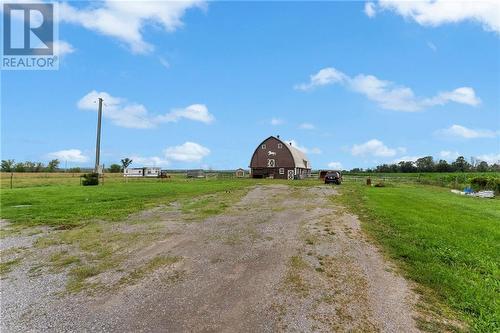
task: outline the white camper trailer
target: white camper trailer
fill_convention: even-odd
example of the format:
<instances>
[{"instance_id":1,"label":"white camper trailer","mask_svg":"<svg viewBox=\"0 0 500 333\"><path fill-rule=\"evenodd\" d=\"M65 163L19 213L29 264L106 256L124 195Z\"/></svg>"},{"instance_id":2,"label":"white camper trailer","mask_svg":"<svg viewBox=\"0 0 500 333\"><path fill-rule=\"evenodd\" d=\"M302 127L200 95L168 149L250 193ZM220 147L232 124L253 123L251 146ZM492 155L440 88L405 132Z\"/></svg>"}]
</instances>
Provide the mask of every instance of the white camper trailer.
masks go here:
<instances>
[{"instance_id":1,"label":"white camper trailer","mask_svg":"<svg viewBox=\"0 0 500 333\"><path fill-rule=\"evenodd\" d=\"M160 177L161 172L161 168L157 167L145 167L141 168L126 168L124 171L124 177Z\"/></svg>"}]
</instances>

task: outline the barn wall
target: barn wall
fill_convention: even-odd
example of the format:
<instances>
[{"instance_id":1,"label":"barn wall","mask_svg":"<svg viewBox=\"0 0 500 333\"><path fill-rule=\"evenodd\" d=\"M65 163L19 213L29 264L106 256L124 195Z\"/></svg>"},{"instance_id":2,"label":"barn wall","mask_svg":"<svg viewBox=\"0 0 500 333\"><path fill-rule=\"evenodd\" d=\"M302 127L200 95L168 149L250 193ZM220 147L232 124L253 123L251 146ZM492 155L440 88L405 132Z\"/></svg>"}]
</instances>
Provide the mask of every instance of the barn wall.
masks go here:
<instances>
[{"instance_id":1,"label":"barn wall","mask_svg":"<svg viewBox=\"0 0 500 333\"><path fill-rule=\"evenodd\" d=\"M295 167L293 158L289 150L286 148L284 142L282 148L278 148L278 144L282 143L275 138L271 137L259 145L253 154L250 167L253 168L268 168L267 163L269 158L273 158L275 161L275 168L285 167L286 168L293 168ZM277 155L269 155L269 151L275 152ZM266 149L262 149L262 144L266 144Z\"/></svg>"},{"instance_id":2,"label":"barn wall","mask_svg":"<svg viewBox=\"0 0 500 333\"><path fill-rule=\"evenodd\" d=\"M255 178L266 178L273 174L275 179L287 179L288 171L289 170L296 170L293 168L284 168L284 174L279 174L279 169L281 168L253 168L252 171L252 177Z\"/></svg>"}]
</instances>

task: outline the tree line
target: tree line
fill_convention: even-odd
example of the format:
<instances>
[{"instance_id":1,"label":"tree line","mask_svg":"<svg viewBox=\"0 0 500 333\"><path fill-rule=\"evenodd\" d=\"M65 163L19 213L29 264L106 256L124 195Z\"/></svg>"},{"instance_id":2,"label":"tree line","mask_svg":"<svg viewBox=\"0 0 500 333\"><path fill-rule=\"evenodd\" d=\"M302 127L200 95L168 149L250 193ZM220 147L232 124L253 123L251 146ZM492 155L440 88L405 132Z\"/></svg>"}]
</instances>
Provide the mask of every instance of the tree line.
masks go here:
<instances>
[{"instance_id":1,"label":"tree line","mask_svg":"<svg viewBox=\"0 0 500 333\"><path fill-rule=\"evenodd\" d=\"M62 170L59 168L60 162L58 159L54 159L48 162L46 166L43 162L34 162L30 161L22 162L17 162L11 158L7 160L1 160L1 171L4 172L56 172ZM128 158L121 159L121 164L111 164L107 171L113 173L117 173L121 172L131 164L132 160ZM78 173L82 172L82 169L78 167L74 167L66 170L65 171L74 173Z\"/></svg>"},{"instance_id":2,"label":"tree line","mask_svg":"<svg viewBox=\"0 0 500 333\"><path fill-rule=\"evenodd\" d=\"M59 159L54 159L48 162L46 166L43 162L34 162L30 161L22 162L15 162L15 160L10 159L8 160L1 160L1 171L4 172L54 172L58 171L60 163Z\"/></svg>"},{"instance_id":3,"label":"tree line","mask_svg":"<svg viewBox=\"0 0 500 333\"><path fill-rule=\"evenodd\" d=\"M395 173L429 172L477 172L500 171L500 164L497 163L489 165L486 161L480 161L472 158L470 164L463 156L459 156L454 162L450 163L442 159L436 162L434 160L432 156L427 156L418 159L415 161L402 161L398 163L388 164L383 164L379 165L374 168L365 169L357 168L352 169L349 171L354 173L359 172Z\"/></svg>"}]
</instances>

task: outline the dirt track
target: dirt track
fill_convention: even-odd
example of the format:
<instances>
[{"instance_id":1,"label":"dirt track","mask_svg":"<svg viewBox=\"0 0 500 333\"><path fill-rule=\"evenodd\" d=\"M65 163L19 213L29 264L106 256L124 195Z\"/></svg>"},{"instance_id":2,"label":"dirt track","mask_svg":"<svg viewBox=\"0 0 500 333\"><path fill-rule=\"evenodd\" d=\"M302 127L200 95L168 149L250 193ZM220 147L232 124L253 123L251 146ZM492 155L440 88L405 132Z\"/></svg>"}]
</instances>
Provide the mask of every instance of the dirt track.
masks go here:
<instances>
[{"instance_id":1,"label":"dirt track","mask_svg":"<svg viewBox=\"0 0 500 333\"><path fill-rule=\"evenodd\" d=\"M162 223L172 235L167 239L154 242L133 255L140 257L167 255L181 259L176 263L156 270L136 283L96 294L62 295L43 291L34 296L25 294L22 285L33 283L25 277L10 277L2 282L2 331L80 331L84 330L101 331L206 332L341 331L362 331L409 332L416 331L414 306L416 299L405 280L396 274L391 266L365 238L355 217L344 213L342 208L335 206L329 198L336 191L331 187L295 188L279 185L255 187L238 203L227 209L225 213L202 221L189 223L175 219L175 214L165 213ZM29 312L16 304L16 299L30 298ZM56 276L48 283L61 283L61 276ZM6 293L15 295L14 299L5 299Z\"/></svg>"}]
</instances>

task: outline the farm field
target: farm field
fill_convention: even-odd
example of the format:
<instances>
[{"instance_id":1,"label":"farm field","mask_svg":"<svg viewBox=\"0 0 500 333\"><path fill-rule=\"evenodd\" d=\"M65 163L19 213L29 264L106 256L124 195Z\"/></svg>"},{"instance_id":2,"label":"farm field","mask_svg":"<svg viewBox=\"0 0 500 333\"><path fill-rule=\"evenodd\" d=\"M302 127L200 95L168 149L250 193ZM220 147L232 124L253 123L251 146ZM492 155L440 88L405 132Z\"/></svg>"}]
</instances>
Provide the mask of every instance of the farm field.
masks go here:
<instances>
[{"instance_id":1,"label":"farm field","mask_svg":"<svg viewBox=\"0 0 500 333\"><path fill-rule=\"evenodd\" d=\"M452 194L445 188L430 186L389 183L387 187L366 187L358 183L344 186L340 201L361 217L364 229L384 248L390 257L397 260L408 277L422 285L431 289L438 299L442 300L469 322L474 331L487 332L498 331L500 321L499 289L500 255L500 199L489 200L465 197Z\"/></svg>"},{"instance_id":2,"label":"farm field","mask_svg":"<svg viewBox=\"0 0 500 333\"><path fill-rule=\"evenodd\" d=\"M68 329L84 329L93 314L91 304L99 303L103 322L111 322L115 315L123 319L122 325L138 325L147 319L160 327L163 316L177 317L180 321L168 323L174 328L181 324L194 329L217 329L218 326L202 327L189 319L194 315L180 303L162 304L163 299L178 299L184 290L198 290L186 297L201 306L207 302L215 303L214 311L203 312L209 322L213 322L217 311L228 313L223 322L234 329L258 329L256 318L265 314L276 329L295 327L300 330L370 330L410 327L409 331L438 331L447 330L487 332L497 330L499 320L498 295L500 239L500 201L471 198L454 195L447 188L391 180L384 176L386 187L379 188L362 186L362 179L347 176L343 185L334 188L322 185L318 180L293 181L234 179L189 180L179 177L161 181L156 179L124 181L122 177L110 177L100 187L81 187L68 175L52 177L53 183L40 183L40 177L30 175L23 179L23 187L11 189L2 186L1 217L11 223L2 222L0 273L4 282L2 288L19 289L22 284L31 286L25 291L34 294L32 303L57 312L69 306L86 309L88 316L76 311L68 314L84 326ZM106 299L110 297L117 303L130 298L139 309L161 305L180 310L151 317L142 312L118 313ZM34 313L23 323L41 328L48 324L68 328L62 321L48 323ZM263 302L249 296L256 290L250 286L264 282L270 286L260 297ZM225 290L225 284L233 283L234 293L216 296L211 290ZM248 304L236 306L234 312L224 307L242 297L249 300ZM11 312L2 314L14 331L17 315ZM304 317L300 317L301 307L316 304ZM378 307L393 308L394 316L378 312ZM31 305L8 299L14 306L28 309ZM32 291L39 284L47 285L47 290ZM43 300L47 293L64 295ZM159 297L152 297L152 290L161 290ZM379 255L376 247L381 248L388 260ZM361 318L353 328L351 318ZM349 302L349 311L341 312Z\"/></svg>"}]
</instances>

